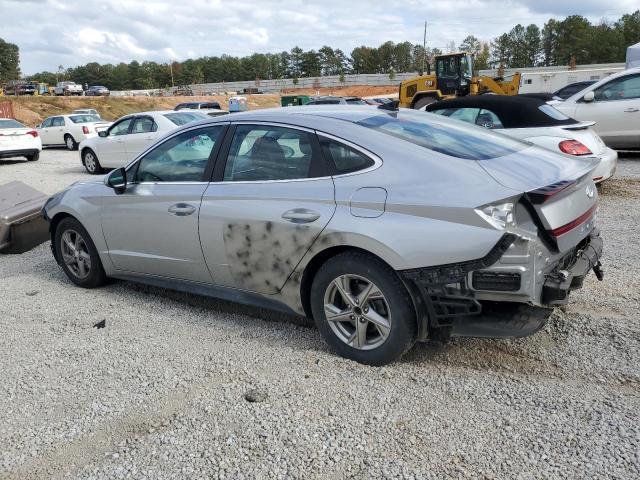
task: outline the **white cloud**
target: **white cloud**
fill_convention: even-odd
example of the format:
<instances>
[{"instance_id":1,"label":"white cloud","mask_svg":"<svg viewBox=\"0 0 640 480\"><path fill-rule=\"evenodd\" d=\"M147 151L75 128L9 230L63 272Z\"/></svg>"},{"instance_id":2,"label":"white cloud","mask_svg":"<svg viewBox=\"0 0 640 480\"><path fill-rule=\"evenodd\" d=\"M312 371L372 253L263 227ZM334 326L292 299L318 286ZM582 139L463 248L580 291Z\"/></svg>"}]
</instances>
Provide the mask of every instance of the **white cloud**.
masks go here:
<instances>
[{"instance_id":1,"label":"white cloud","mask_svg":"<svg viewBox=\"0 0 640 480\"><path fill-rule=\"evenodd\" d=\"M229 3L218 0L112 0L96 3L79 0L0 0L2 11L2 38L20 46L22 70L27 73L56 69L58 65L73 66L95 61L110 62L154 60L163 62L197 56L242 55L289 50L296 45L306 49L318 49L326 44L347 52L360 45L376 46L387 40L421 43L424 19L428 21L427 37L429 46L442 48L452 40L459 44L469 33L486 41L510 29L517 23L542 23L550 17L577 14L588 16L593 22L603 18L615 19L638 8L637 0L584 0L578 1L534 0L388 0L384 2L371 0L290 0L235 0Z\"/></svg>"}]
</instances>

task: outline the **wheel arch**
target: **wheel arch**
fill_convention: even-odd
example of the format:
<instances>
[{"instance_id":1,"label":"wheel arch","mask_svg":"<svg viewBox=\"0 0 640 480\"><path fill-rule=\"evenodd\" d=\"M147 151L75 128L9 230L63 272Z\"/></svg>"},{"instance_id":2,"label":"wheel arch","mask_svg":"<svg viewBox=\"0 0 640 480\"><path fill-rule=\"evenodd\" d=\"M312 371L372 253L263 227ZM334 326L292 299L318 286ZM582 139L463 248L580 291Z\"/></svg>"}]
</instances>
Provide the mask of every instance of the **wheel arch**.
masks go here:
<instances>
[{"instance_id":1,"label":"wheel arch","mask_svg":"<svg viewBox=\"0 0 640 480\"><path fill-rule=\"evenodd\" d=\"M426 91L422 92L418 92L412 99L411 104L411 108L415 110L415 106L418 101L424 98L430 97L434 99L434 101L438 101L440 100L440 96L434 91Z\"/></svg>"},{"instance_id":2,"label":"wheel arch","mask_svg":"<svg viewBox=\"0 0 640 480\"><path fill-rule=\"evenodd\" d=\"M55 242L55 232L60 222L66 218L72 218L79 221L75 216L67 212L63 211L56 214L50 219L49 224L49 228L51 243L51 249L55 259L58 264L60 264L61 260L58 256L56 247Z\"/></svg>"},{"instance_id":3,"label":"wheel arch","mask_svg":"<svg viewBox=\"0 0 640 480\"><path fill-rule=\"evenodd\" d=\"M311 303L310 298L312 282L320 268L330 259L340 254L351 251L363 253L375 258L386 265L396 273L396 270L385 259L373 252L364 248L353 245L336 245L327 248L316 253L309 261L304 268L300 282L300 300L306 317L312 319ZM398 277L407 289L413 301L414 307L418 314L418 308L412 290L406 283L399 274Z\"/></svg>"}]
</instances>

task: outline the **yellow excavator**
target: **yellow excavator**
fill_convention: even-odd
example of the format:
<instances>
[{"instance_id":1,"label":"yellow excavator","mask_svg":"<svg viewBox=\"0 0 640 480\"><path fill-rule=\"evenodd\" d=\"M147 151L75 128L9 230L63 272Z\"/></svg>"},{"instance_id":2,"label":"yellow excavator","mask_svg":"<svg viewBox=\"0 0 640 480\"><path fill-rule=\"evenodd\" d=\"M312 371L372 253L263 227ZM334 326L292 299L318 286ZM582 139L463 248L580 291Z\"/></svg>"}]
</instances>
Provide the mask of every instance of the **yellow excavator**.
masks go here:
<instances>
[{"instance_id":1,"label":"yellow excavator","mask_svg":"<svg viewBox=\"0 0 640 480\"><path fill-rule=\"evenodd\" d=\"M467 95L493 94L504 95L517 95L519 90L521 74L516 72L509 82L500 77L473 76L473 67L474 55L469 53L455 53L435 56L435 74L428 73L404 81L400 84L399 95L399 107L421 109L432 102Z\"/></svg>"}]
</instances>

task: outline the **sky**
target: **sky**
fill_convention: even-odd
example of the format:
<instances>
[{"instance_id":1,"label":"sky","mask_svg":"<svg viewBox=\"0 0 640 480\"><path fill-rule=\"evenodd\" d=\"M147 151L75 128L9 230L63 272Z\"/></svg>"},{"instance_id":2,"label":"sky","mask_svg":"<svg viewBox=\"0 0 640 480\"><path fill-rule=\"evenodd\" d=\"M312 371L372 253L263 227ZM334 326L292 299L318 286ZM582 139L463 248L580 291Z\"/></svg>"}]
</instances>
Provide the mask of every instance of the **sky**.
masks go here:
<instances>
[{"instance_id":1,"label":"sky","mask_svg":"<svg viewBox=\"0 0 640 480\"><path fill-rule=\"evenodd\" d=\"M59 65L70 67L92 62L111 63L151 60L159 62L225 54L239 56L288 50L297 45L306 50L328 45L348 53L358 45L377 46L385 41L422 43L424 21L427 20L427 45L445 50L451 40L458 44L469 34L487 41L509 30L517 23L543 25L548 18L561 18L573 14L583 15L596 22L602 19L614 20L639 8L638 0L500 0L261 0L0 0L0 38L19 46L23 74L32 74L43 70L56 71Z\"/></svg>"}]
</instances>

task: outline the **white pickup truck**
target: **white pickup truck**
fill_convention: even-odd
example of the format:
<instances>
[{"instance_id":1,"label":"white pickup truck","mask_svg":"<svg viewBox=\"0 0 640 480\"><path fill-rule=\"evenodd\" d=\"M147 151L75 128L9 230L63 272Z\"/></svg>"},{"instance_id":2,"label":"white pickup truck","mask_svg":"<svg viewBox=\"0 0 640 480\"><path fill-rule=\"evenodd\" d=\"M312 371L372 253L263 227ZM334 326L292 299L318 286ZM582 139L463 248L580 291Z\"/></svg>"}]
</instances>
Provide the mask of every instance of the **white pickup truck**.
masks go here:
<instances>
[{"instance_id":1,"label":"white pickup truck","mask_svg":"<svg viewBox=\"0 0 640 480\"><path fill-rule=\"evenodd\" d=\"M59 96L67 96L74 95L81 96L84 92L82 86L70 81L64 81L58 82L54 90L54 95Z\"/></svg>"}]
</instances>

